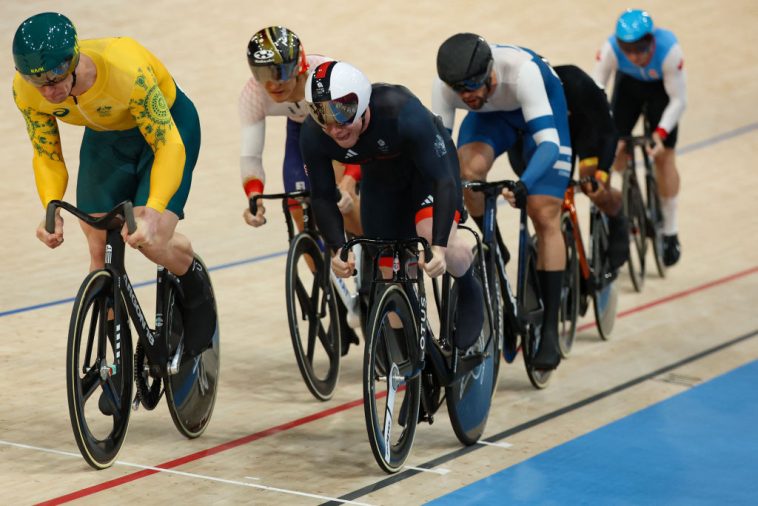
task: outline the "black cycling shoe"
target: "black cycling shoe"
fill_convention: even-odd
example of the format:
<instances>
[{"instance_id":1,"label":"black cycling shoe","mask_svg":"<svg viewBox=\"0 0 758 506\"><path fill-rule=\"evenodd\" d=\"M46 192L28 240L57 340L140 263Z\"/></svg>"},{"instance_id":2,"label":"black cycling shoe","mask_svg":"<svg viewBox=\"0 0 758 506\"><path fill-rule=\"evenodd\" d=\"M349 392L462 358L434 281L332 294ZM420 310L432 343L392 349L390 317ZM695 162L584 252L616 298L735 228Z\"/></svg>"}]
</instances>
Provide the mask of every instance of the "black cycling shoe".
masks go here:
<instances>
[{"instance_id":1,"label":"black cycling shoe","mask_svg":"<svg viewBox=\"0 0 758 506\"><path fill-rule=\"evenodd\" d=\"M217 331L217 319L214 296L209 276L205 267L199 259L195 258L188 271L183 276L177 276L182 287L181 300L184 333L185 353L191 357L197 356L212 345L213 338Z\"/></svg>"},{"instance_id":2,"label":"black cycling shoe","mask_svg":"<svg viewBox=\"0 0 758 506\"><path fill-rule=\"evenodd\" d=\"M537 353L532 362L532 366L536 369L541 370L553 370L559 365L561 358L560 351L558 345L557 335L551 337L551 336L543 334Z\"/></svg>"},{"instance_id":3,"label":"black cycling shoe","mask_svg":"<svg viewBox=\"0 0 758 506\"><path fill-rule=\"evenodd\" d=\"M672 266L679 261L681 254L681 248L677 234L672 235L663 235L663 259L665 266Z\"/></svg>"},{"instance_id":4,"label":"black cycling shoe","mask_svg":"<svg viewBox=\"0 0 758 506\"><path fill-rule=\"evenodd\" d=\"M608 216L609 230L609 242L607 254L611 270L616 270L623 266L629 258L629 244L630 240L629 231L629 223L627 217L620 212L617 216L612 217Z\"/></svg>"},{"instance_id":5,"label":"black cycling shoe","mask_svg":"<svg viewBox=\"0 0 758 506\"><path fill-rule=\"evenodd\" d=\"M558 344L558 317L560 302L563 271L545 271L539 270L538 274L544 307L543 322L541 329L541 336L539 347L531 365L537 370L551 370L556 368L560 362L561 356Z\"/></svg>"},{"instance_id":6,"label":"black cycling shoe","mask_svg":"<svg viewBox=\"0 0 758 506\"><path fill-rule=\"evenodd\" d=\"M360 343L359 338L354 329L349 326L346 321L341 321L341 355L344 356L348 353L349 348L351 344L357 345Z\"/></svg>"}]
</instances>

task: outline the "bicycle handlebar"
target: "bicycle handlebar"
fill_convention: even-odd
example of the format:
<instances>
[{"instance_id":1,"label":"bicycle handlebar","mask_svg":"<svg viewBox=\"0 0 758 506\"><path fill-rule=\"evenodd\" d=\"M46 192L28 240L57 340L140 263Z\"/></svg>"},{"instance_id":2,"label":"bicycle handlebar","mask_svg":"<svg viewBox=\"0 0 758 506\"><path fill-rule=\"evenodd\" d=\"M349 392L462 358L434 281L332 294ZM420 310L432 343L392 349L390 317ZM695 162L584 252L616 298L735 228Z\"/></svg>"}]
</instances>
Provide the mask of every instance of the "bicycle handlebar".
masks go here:
<instances>
[{"instance_id":1,"label":"bicycle handlebar","mask_svg":"<svg viewBox=\"0 0 758 506\"><path fill-rule=\"evenodd\" d=\"M462 181L462 186L463 188L478 192L482 192L490 194L499 194L504 189L513 190L516 184L516 181L510 180L503 180L494 182L482 181Z\"/></svg>"},{"instance_id":2,"label":"bicycle handlebar","mask_svg":"<svg viewBox=\"0 0 758 506\"><path fill-rule=\"evenodd\" d=\"M407 239L393 240L375 239L360 237L347 241L342 247L340 251L340 258L343 262L347 261L349 251L357 244L364 244L382 247L386 247L391 246L399 248L416 246L420 244L424 251L424 258L427 263L431 261L433 257L430 245L426 239L421 237L416 237Z\"/></svg>"},{"instance_id":3,"label":"bicycle handlebar","mask_svg":"<svg viewBox=\"0 0 758 506\"><path fill-rule=\"evenodd\" d=\"M137 228L134 216L132 201L125 201L120 203L102 217L94 217L72 205L64 201L58 200L53 200L48 203L46 210L46 219L45 228L48 233L54 233L55 227L56 208L61 208L66 210L95 229L106 230L120 228L126 221L128 233L131 234L135 232Z\"/></svg>"},{"instance_id":4,"label":"bicycle handlebar","mask_svg":"<svg viewBox=\"0 0 758 506\"><path fill-rule=\"evenodd\" d=\"M629 149L639 146L644 148L647 147L653 147L654 143L652 137L648 135L641 135L633 136L623 136L619 137L619 140L624 141Z\"/></svg>"},{"instance_id":5,"label":"bicycle handlebar","mask_svg":"<svg viewBox=\"0 0 758 506\"><path fill-rule=\"evenodd\" d=\"M254 216L257 214L258 206L258 200L268 199L271 200L287 198L302 198L310 196L310 192L307 190L297 190L297 191L274 194L258 194L249 199L249 207L252 215Z\"/></svg>"}]
</instances>

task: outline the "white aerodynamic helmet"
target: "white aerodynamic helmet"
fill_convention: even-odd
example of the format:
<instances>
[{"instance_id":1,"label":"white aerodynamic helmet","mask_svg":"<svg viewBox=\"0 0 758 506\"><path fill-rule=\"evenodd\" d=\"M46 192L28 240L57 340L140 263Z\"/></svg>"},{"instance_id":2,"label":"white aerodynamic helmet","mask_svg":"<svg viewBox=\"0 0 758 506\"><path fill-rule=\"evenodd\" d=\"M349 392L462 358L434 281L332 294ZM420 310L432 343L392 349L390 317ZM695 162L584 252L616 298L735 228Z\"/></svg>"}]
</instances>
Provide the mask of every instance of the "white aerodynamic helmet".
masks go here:
<instances>
[{"instance_id":1,"label":"white aerodynamic helmet","mask_svg":"<svg viewBox=\"0 0 758 506\"><path fill-rule=\"evenodd\" d=\"M329 61L318 65L308 76L305 87L305 99L308 103L310 116L323 128L330 124L349 125L362 116L368 107L372 89L371 84L365 75L355 67L345 62Z\"/></svg>"}]
</instances>

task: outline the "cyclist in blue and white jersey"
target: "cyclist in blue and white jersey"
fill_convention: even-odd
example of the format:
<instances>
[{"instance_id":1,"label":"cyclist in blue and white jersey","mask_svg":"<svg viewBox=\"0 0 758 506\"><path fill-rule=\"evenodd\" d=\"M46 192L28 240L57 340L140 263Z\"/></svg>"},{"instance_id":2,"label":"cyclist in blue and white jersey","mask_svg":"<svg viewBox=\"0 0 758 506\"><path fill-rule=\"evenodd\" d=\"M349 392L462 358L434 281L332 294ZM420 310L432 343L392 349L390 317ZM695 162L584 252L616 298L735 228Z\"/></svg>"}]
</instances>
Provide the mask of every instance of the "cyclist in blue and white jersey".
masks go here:
<instances>
[{"instance_id":1,"label":"cyclist in blue and white jersey","mask_svg":"<svg viewBox=\"0 0 758 506\"><path fill-rule=\"evenodd\" d=\"M680 180L675 158L675 148L680 120L686 105L686 82L682 50L675 35L671 31L655 27L649 13L638 9L627 9L618 19L615 34L608 38L598 53L593 77L599 85L604 86L615 71L616 76L611 104L619 135L626 136L630 134L644 107L653 132L654 145L649 151L654 158L664 221L664 263L669 266L676 263L680 256L677 220L677 199L680 187ZM626 156L620 148L616 162L619 169L626 166Z\"/></svg>"},{"instance_id":2,"label":"cyclist in blue and white jersey","mask_svg":"<svg viewBox=\"0 0 758 506\"><path fill-rule=\"evenodd\" d=\"M484 180L496 157L508 151L523 133L524 140L523 154L526 165L514 192L505 191L504 195L514 207L526 208L538 237L538 270L544 305L543 336L534 364L539 369L554 369L560 361L558 342L558 315L562 277L565 266L565 244L560 228L561 203L570 177L572 156L566 102L561 82L551 67L538 55L531 50L515 46L489 45L480 35L461 33L448 38L439 48L437 59L438 78L433 87L432 110L441 117L445 127L452 131L456 109L469 110L460 127L458 146L462 177L469 180ZM470 213L480 226L484 209L482 195L468 191L463 193Z\"/></svg>"}]
</instances>

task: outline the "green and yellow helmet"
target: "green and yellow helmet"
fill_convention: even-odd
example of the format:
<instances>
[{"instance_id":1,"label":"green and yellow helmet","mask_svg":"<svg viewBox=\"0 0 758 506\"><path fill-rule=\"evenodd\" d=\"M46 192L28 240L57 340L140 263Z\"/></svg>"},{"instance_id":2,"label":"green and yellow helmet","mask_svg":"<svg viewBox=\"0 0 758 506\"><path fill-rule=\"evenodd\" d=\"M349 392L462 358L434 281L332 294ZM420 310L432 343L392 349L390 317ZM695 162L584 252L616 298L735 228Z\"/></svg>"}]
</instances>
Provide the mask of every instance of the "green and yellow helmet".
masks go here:
<instances>
[{"instance_id":1,"label":"green and yellow helmet","mask_svg":"<svg viewBox=\"0 0 758 506\"><path fill-rule=\"evenodd\" d=\"M35 15L27 19L19 26L14 37L12 47L14 61L16 69L25 79L37 86L41 86L58 83L75 70L80 54L77 33L73 23L65 16L58 13L48 12Z\"/></svg>"},{"instance_id":2,"label":"green and yellow helmet","mask_svg":"<svg viewBox=\"0 0 758 506\"><path fill-rule=\"evenodd\" d=\"M297 76L306 72L307 68L305 53L298 37L293 31L281 26L271 26L260 30L253 35L248 44L247 57L251 71L258 82L263 83L270 81L285 81Z\"/></svg>"}]
</instances>

